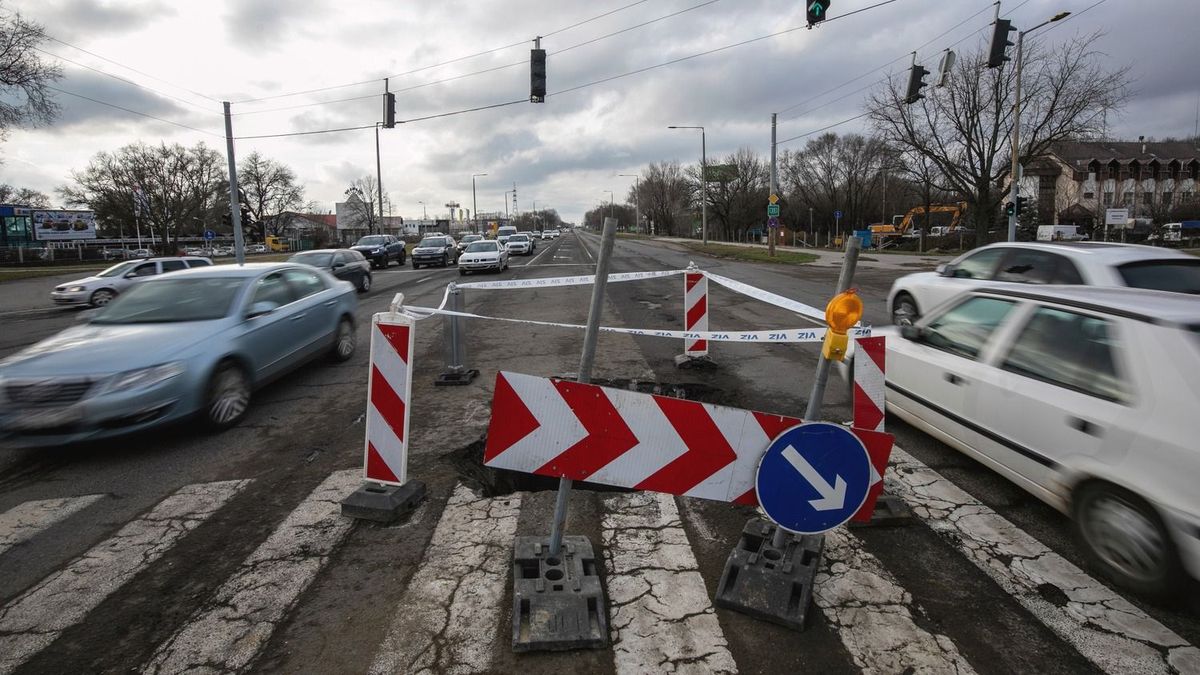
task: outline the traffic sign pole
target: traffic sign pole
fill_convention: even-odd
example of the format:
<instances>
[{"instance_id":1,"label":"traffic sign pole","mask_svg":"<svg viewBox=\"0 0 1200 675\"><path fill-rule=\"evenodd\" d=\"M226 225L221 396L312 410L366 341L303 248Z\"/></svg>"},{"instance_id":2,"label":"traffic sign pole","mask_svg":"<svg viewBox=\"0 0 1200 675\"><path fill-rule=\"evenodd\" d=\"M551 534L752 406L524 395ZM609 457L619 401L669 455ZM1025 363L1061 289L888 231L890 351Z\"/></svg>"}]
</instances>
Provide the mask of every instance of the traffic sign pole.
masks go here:
<instances>
[{"instance_id":1,"label":"traffic sign pole","mask_svg":"<svg viewBox=\"0 0 1200 675\"><path fill-rule=\"evenodd\" d=\"M777 173L776 166L776 144L777 113L772 113L771 118L771 150L770 173L770 204L768 207L768 215L774 217L779 215L776 194ZM768 226L769 257L775 257L775 241L776 227Z\"/></svg>"}]
</instances>

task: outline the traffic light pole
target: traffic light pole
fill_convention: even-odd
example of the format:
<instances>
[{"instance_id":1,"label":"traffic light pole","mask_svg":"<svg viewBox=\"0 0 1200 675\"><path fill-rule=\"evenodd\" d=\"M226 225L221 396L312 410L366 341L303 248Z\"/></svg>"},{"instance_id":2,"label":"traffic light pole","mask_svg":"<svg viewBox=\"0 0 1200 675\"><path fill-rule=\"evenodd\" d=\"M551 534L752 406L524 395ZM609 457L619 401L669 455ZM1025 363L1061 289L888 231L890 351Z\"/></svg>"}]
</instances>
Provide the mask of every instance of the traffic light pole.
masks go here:
<instances>
[{"instance_id":1,"label":"traffic light pole","mask_svg":"<svg viewBox=\"0 0 1200 675\"><path fill-rule=\"evenodd\" d=\"M236 263L242 266L245 262L245 250L241 222L241 216L238 197L239 194L230 107L230 102L226 101L223 104L227 149L227 156L229 176L230 208L231 220L234 235Z\"/></svg>"},{"instance_id":2,"label":"traffic light pole","mask_svg":"<svg viewBox=\"0 0 1200 675\"><path fill-rule=\"evenodd\" d=\"M378 195L379 217L379 233L382 234L384 230L383 226L384 208L384 194L382 185L380 152L379 129L379 125L375 125L375 132L376 157L377 169L377 183ZM384 78L385 88L384 104L385 108L384 121L388 119L387 103L388 97L387 97L389 78Z\"/></svg>"},{"instance_id":3,"label":"traffic light pole","mask_svg":"<svg viewBox=\"0 0 1200 675\"><path fill-rule=\"evenodd\" d=\"M1019 208L1018 204L1020 172L1020 149L1021 81L1023 57L1023 41L1026 31L1019 31L1016 46L1014 101L1013 108L1014 112L1013 129L1011 142L1012 150L1012 170L1010 180L1010 202L1014 205L1013 212L1008 216L1007 241L1015 242L1019 215Z\"/></svg>"}]
</instances>

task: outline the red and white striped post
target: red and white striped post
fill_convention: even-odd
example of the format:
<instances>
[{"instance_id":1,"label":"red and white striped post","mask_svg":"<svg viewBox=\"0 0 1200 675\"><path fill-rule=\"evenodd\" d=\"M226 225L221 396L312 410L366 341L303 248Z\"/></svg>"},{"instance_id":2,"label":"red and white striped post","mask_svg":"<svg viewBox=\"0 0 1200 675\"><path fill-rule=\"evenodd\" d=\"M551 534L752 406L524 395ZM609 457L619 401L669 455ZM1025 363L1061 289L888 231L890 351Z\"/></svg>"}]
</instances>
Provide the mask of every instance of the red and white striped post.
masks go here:
<instances>
[{"instance_id":1,"label":"red and white striped post","mask_svg":"<svg viewBox=\"0 0 1200 675\"><path fill-rule=\"evenodd\" d=\"M854 427L884 432L885 402L885 337L878 337L860 338L856 339L856 354L853 365L853 399Z\"/></svg>"},{"instance_id":2,"label":"red and white striped post","mask_svg":"<svg viewBox=\"0 0 1200 675\"><path fill-rule=\"evenodd\" d=\"M372 317L365 431L363 476L366 483L341 503L343 513L353 517L388 522L415 506L425 495L425 485L419 481L409 481L407 477L407 451L410 435L412 376L412 359L415 349L415 320L397 310L403 302L403 294L397 294L390 312L377 313Z\"/></svg>"},{"instance_id":3,"label":"red and white striped post","mask_svg":"<svg viewBox=\"0 0 1200 675\"><path fill-rule=\"evenodd\" d=\"M708 332L708 278L691 262L684 275L684 332ZM685 337L683 354L675 358L677 365L681 366L697 360L708 360L708 349L707 340Z\"/></svg>"}]
</instances>

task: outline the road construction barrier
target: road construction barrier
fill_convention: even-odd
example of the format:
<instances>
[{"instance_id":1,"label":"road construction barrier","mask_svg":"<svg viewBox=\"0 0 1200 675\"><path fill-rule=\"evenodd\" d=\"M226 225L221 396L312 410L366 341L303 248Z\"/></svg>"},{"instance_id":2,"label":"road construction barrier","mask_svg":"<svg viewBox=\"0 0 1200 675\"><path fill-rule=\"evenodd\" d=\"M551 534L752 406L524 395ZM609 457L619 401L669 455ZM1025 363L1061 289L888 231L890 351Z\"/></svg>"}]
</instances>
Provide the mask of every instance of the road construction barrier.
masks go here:
<instances>
[{"instance_id":1,"label":"road construction barrier","mask_svg":"<svg viewBox=\"0 0 1200 675\"><path fill-rule=\"evenodd\" d=\"M693 265L688 270L684 275L684 331L690 333L700 333L708 331L708 288L707 277ZM690 359L708 357L708 341L703 339L685 338L683 356Z\"/></svg>"},{"instance_id":2,"label":"road construction barrier","mask_svg":"<svg viewBox=\"0 0 1200 675\"><path fill-rule=\"evenodd\" d=\"M374 314L371 321L370 363L367 394L366 429L364 447L364 478L369 481L390 485L403 485L407 479L406 472L412 376L411 357L414 352L415 336L415 322L406 314L394 311Z\"/></svg>"}]
</instances>

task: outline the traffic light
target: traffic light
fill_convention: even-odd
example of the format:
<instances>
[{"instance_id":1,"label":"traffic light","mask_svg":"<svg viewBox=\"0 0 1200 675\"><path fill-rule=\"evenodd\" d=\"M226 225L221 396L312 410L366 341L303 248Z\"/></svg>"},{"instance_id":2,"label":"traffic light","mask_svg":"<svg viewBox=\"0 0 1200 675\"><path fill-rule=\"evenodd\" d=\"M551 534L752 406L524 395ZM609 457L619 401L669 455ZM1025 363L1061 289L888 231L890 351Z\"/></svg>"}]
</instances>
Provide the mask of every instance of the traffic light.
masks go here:
<instances>
[{"instance_id":1,"label":"traffic light","mask_svg":"<svg viewBox=\"0 0 1200 675\"><path fill-rule=\"evenodd\" d=\"M1005 215L1009 217L1015 216L1017 212L1016 207L1014 203L1010 201L1005 204Z\"/></svg>"},{"instance_id":2,"label":"traffic light","mask_svg":"<svg viewBox=\"0 0 1200 675\"><path fill-rule=\"evenodd\" d=\"M396 123L396 99L394 93L388 92L385 95L384 128L394 128Z\"/></svg>"},{"instance_id":3,"label":"traffic light","mask_svg":"<svg viewBox=\"0 0 1200 675\"><path fill-rule=\"evenodd\" d=\"M809 30L816 24L823 21L827 18L827 12L832 0L807 0L807 23Z\"/></svg>"},{"instance_id":4,"label":"traffic light","mask_svg":"<svg viewBox=\"0 0 1200 675\"><path fill-rule=\"evenodd\" d=\"M1019 216L1026 208L1027 198L1022 196L1017 196L1015 204L1015 215Z\"/></svg>"},{"instance_id":5,"label":"traffic light","mask_svg":"<svg viewBox=\"0 0 1200 675\"><path fill-rule=\"evenodd\" d=\"M547 76L546 65L546 52L544 49L536 48L531 50L531 90L530 101L536 103L544 102L546 95L546 80Z\"/></svg>"},{"instance_id":6,"label":"traffic light","mask_svg":"<svg viewBox=\"0 0 1200 675\"><path fill-rule=\"evenodd\" d=\"M927 69L920 65L914 64L911 69L906 96L904 100L905 104L911 104L925 97L920 92L927 84L922 80L930 73Z\"/></svg>"},{"instance_id":7,"label":"traffic light","mask_svg":"<svg viewBox=\"0 0 1200 675\"><path fill-rule=\"evenodd\" d=\"M990 68L1000 67L1003 63L1011 59L1005 54L1007 47L1013 45L1013 42L1009 41L1009 34L1015 30L1010 20L1002 19L996 19L994 26L994 30L991 42L987 66Z\"/></svg>"}]
</instances>

